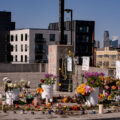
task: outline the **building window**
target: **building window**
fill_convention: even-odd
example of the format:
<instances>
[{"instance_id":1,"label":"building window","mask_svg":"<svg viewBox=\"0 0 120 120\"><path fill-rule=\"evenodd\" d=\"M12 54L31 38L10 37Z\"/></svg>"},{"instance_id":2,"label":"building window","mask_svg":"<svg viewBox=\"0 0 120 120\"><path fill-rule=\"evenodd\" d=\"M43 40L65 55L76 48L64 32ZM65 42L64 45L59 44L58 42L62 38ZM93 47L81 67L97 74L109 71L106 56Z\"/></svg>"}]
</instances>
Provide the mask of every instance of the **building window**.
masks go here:
<instances>
[{"instance_id":1,"label":"building window","mask_svg":"<svg viewBox=\"0 0 120 120\"><path fill-rule=\"evenodd\" d=\"M83 32L83 27L81 27L79 28L80 32Z\"/></svg>"},{"instance_id":2,"label":"building window","mask_svg":"<svg viewBox=\"0 0 120 120\"><path fill-rule=\"evenodd\" d=\"M25 62L27 62L27 55L25 55Z\"/></svg>"},{"instance_id":3,"label":"building window","mask_svg":"<svg viewBox=\"0 0 120 120\"><path fill-rule=\"evenodd\" d=\"M89 32L89 26L86 26L86 32Z\"/></svg>"},{"instance_id":4,"label":"building window","mask_svg":"<svg viewBox=\"0 0 120 120\"><path fill-rule=\"evenodd\" d=\"M64 38L64 44L67 44L68 38L68 37L65 33Z\"/></svg>"},{"instance_id":5,"label":"building window","mask_svg":"<svg viewBox=\"0 0 120 120\"><path fill-rule=\"evenodd\" d=\"M111 55L111 58L114 59L116 58L116 55Z\"/></svg>"},{"instance_id":6,"label":"building window","mask_svg":"<svg viewBox=\"0 0 120 120\"><path fill-rule=\"evenodd\" d=\"M109 66L109 62L107 61L106 61L102 64L107 67Z\"/></svg>"},{"instance_id":7,"label":"building window","mask_svg":"<svg viewBox=\"0 0 120 120\"><path fill-rule=\"evenodd\" d=\"M17 45L15 45L15 50L17 53Z\"/></svg>"},{"instance_id":8,"label":"building window","mask_svg":"<svg viewBox=\"0 0 120 120\"><path fill-rule=\"evenodd\" d=\"M14 37L15 36L11 35L11 41L14 41Z\"/></svg>"},{"instance_id":9,"label":"building window","mask_svg":"<svg viewBox=\"0 0 120 120\"><path fill-rule=\"evenodd\" d=\"M50 34L50 41L55 41L55 34Z\"/></svg>"},{"instance_id":10,"label":"building window","mask_svg":"<svg viewBox=\"0 0 120 120\"><path fill-rule=\"evenodd\" d=\"M102 61L98 61L97 66L102 66Z\"/></svg>"},{"instance_id":11,"label":"building window","mask_svg":"<svg viewBox=\"0 0 120 120\"><path fill-rule=\"evenodd\" d=\"M21 45L21 52L23 52L23 45Z\"/></svg>"},{"instance_id":12,"label":"building window","mask_svg":"<svg viewBox=\"0 0 120 120\"><path fill-rule=\"evenodd\" d=\"M16 40L17 41L18 41L18 37L17 34L15 38Z\"/></svg>"},{"instance_id":13,"label":"building window","mask_svg":"<svg viewBox=\"0 0 120 120\"><path fill-rule=\"evenodd\" d=\"M104 56L100 55L97 55L98 58L102 58Z\"/></svg>"},{"instance_id":14,"label":"building window","mask_svg":"<svg viewBox=\"0 0 120 120\"><path fill-rule=\"evenodd\" d=\"M28 37L27 33L26 35L25 33L25 41L27 41Z\"/></svg>"},{"instance_id":15,"label":"building window","mask_svg":"<svg viewBox=\"0 0 120 120\"><path fill-rule=\"evenodd\" d=\"M35 36L35 41L43 41L43 34L40 34L36 33Z\"/></svg>"},{"instance_id":16,"label":"building window","mask_svg":"<svg viewBox=\"0 0 120 120\"><path fill-rule=\"evenodd\" d=\"M111 66L115 66L116 64L117 63L113 61L111 64Z\"/></svg>"},{"instance_id":17,"label":"building window","mask_svg":"<svg viewBox=\"0 0 120 120\"><path fill-rule=\"evenodd\" d=\"M27 44L25 44L25 51L27 51Z\"/></svg>"},{"instance_id":18,"label":"building window","mask_svg":"<svg viewBox=\"0 0 120 120\"><path fill-rule=\"evenodd\" d=\"M21 62L23 62L23 55L21 55Z\"/></svg>"},{"instance_id":19,"label":"building window","mask_svg":"<svg viewBox=\"0 0 120 120\"><path fill-rule=\"evenodd\" d=\"M15 55L15 62L17 62L17 55Z\"/></svg>"},{"instance_id":20,"label":"building window","mask_svg":"<svg viewBox=\"0 0 120 120\"><path fill-rule=\"evenodd\" d=\"M109 57L109 55L105 54L104 57Z\"/></svg>"},{"instance_id":21,"label":"building window","mask_svg":"<svg viewBox=\"0 0 120 120\"><path fill-rule=\"evenodd\" d=\"M23 41L23 34L21 34L21 41Z\"/></svg>"}]
</instances>

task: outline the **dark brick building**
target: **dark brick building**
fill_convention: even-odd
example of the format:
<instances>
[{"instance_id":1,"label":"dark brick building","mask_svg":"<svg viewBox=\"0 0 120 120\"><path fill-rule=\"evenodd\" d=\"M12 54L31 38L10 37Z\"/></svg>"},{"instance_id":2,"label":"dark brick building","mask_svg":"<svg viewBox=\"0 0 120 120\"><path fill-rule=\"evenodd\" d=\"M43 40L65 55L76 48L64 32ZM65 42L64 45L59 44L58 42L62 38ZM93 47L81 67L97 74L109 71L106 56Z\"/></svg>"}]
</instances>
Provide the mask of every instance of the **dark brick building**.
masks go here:
<instances>
[{"instance_id":1,"label":"dark brick building","mask_svg":"<svg viewBox=\"0 0 120 120\"><path fill-rule=\"evenodd\" d=\"M10 57L10 52L12 48L10 45L9 38L9 34L10 30L14 30L15 28L15 22L11 22L11 12L1 11L0 12L0 62L2 62L2 63L6 62L6 63L11 61L12 59L11 55Z\"/></svg>"},{"instance_id":2,"label":"dark brick building","mask_svg":"<svg viewBox=\"0 0 120 120\"><path fill-rule=\"evenodd\" d=\"M79 63L81 66L82 62L82 56L89 56L90 58L90 65L93 66L94 64L94 30L95 22L93 21L88 21L78 20L74 20L72 23L72 44L74 47L74 55L79 57ZM70 31L71 29L71 23L70 21L66 21L65 23L64 21L64 30L66 30ZM51 30L58 30L58 23L50 23L48 28ZM70 43L70 39L69 41L66 41L66 43Z\"/></svg>"}]
</instances>

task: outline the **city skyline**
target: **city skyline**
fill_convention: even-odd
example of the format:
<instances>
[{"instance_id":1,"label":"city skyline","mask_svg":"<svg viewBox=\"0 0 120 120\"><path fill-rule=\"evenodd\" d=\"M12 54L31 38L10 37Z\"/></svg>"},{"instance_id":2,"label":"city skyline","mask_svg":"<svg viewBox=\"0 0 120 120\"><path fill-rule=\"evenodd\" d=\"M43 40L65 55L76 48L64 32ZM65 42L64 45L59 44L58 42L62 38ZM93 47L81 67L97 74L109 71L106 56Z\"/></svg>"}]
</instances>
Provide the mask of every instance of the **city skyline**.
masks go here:
<instances>
[{"instance_id":1,"label":"city skyline","mask_svg":"<svg viewBox=\"0 0 120 120\"><path fill-rule=\"evenodd\" d=\"M119 12L120 8L119 5L120 1L118 0L101 0L99 1L95 0L89 1L91 0L76 0L76 2L73 0L65 0L65 8L68 8L73 9L73 19L76 20L91 20L95 21L95 40L99 40L101 42L100 46L101 45L104 38L104 31L108 30L110 35L110 38L112 38L112 36L116 36L120 37L120 33L119 26L120 16ZM12 1L6 0L1 0L0 5L0 11L8 11L12 12L12 21L15 21L16 23L16 28L47 28L49 23L58 22L59 18L59 0L50 0L52 1L46 0L35 0L37 1L30 0L22 1L24 0L19 1L13 0ZM69 14L65 14L65 20L70 20L70 16Z\"/></svg>"}]
</instances>

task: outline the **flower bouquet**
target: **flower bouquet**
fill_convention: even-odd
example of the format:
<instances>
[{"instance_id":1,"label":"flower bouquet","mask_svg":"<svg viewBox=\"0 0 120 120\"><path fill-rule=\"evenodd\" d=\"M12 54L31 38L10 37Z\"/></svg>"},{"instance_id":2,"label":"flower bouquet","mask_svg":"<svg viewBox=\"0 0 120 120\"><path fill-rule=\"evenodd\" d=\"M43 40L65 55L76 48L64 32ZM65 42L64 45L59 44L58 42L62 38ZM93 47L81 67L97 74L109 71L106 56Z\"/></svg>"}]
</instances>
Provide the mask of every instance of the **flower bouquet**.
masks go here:
<instances>
[{"instance_id":1,"label":"flower bouquet","mask_svg":"<svg viewBox=\"0 0 120 120\"><path fill-rule=\"evenodd\" d=\"M92 72L85 72L85 75L84 75L87 80L86 84L90 86L91 87L93 87L93 91L90 95L88 99L88 105L93 105L94 107L97 103L98 105L98 98L99 92L99 88L103 83L104 77L104 73Z\"/></svg>"},{"instance_id":2,"label":"flower bouquet","mask_svg":"<svg viewBox=\"0 0 120 120\"><path fill-rule=\"evenodd\" d=\"M77 88L78 100L76 100L80 102L78 103L82 103L86 102L86 101L88 98L90 94L93 90L92 87L89 86L83 83L84 84L79 85Z\"/></svg>"},{"instance_id":3,"label":"flower bouquet","mask_svg":"<svg viewBox=\"0 0 120 120\"><path fill-rule=\"evenodd\" d=\"M55 84L55 82L57 78L57 76L54 76L56 75L46 73L44 76L44 79L41 79L39 84L38 87L40 88L37 88L38 90L41 94L43 99L46 98L52 98L53 84ZM41 88L43 89L38 89Z\"/></svg>"},{"instance_id":4,"label":"flower bouquet","mask_svg":"<svg viewBox=\"0 0 120 120\"><path fill-rule=\"evenodd\" d=\"M13 101L17 101L19 98L20 91L24 88L28 87L30 84L29 80L28 82L27 82L23 80L21 80L17 82L15 81L16 82L12 82L8 77L4 77L6 78L3 78L3 87L2 85L4 92L5 90L6 99L6 103L10 105L14 104L13 103Z\"/></svg>"},{"instance_id":5,"label":"flower bouquet","mask_svg":"<svg viewBox=\"0 0 120 120\"><path fill-rule=\"evenodd\" d=\"M84 75L87 80L87 83L86 84L92 87L98 87L103 84L102 83L102 82L104 78L104 73L90 72L85 72L85 75Z\"/></svg>"}]
</instances>

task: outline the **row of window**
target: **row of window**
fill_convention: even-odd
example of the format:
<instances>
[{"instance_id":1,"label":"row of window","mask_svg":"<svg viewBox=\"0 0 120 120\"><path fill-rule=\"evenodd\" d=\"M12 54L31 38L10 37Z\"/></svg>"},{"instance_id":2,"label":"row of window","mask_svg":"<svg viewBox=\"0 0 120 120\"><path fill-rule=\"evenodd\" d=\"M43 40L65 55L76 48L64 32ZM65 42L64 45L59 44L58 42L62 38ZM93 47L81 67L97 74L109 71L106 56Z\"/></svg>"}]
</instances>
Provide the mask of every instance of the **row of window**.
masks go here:
<instances>
[{"instance_id":1,"label":"row of window","mask_svg":"<svg viewBox=\"0 0 120 120\"><path fill-rule=\"evenodd\" d=\"M43 34L36 33L35 36L35 40L39 41L43 41L44 39L43 38ZM25 41L23 40L27 41L28 39L28 34L21 34L20 37L21 41ZM11 35L10 38L11 41L18 41L18 35L17 34L15 35ZM57 35L53 34L50 34L50 41L55 41L55 36ZM67 35L64 35L65 40L67 40Z\"/></svg>"},{"instance_id":2,"label":"row of window","mask_svg":"<svg viewBox=\"0 0 120 120\"><path fill-rule=\"evenodd\" d=\"M21 45L21 49L20 47L22 53L24 51L27 52L28 48L27 44L26 43L25 45ZM18 45L16 45L13 47L15 52L19 51L18 50Z\"/></svg>"},{"instance_id":3,"label":"row of window","mask_svg":"<svg viewBox=\"0 0 120 120\"><path fill-rule=\"evenodd\" d=\"M77 27L77 32L88 33L89 31L89 26L79 26L81 27Z\"/></svg>"},{"instance_id":4,"label":"row of window","mask_svg":"<svg viewBox=\"0 0 120 120\"><path fill-rule=\"evenodd\" d=\"M97 55L98 58L107 57L111 57L113 59L117 58L116 57L116 55L110 55L104 54L106 55Z\"/></svg>"},{"instance_id":5,"label":"row of window","mask_svg":"<svg viewBox=\"0 0 120 120\"><path fill-rule=\"evenodd\" d=\"M13 56L15 57L15 62L27 62L28 60L28 59L27 55L23 56L22 54L20 57L20 61L18 61L18 56L17 55Z\"/></svg>"},{"instance_id":6,"label":"row of window","mask_svg":"<svg viewBox=\"0 0 120 120\"><path fill-rule=\"evenodd\" d=\"M21 37L21 41L25 40L26 42L28 39L28 34L21 34L20 37ZM18 35L17 34L15 35L11 35L10 38L11 41L18 41Z\"/></svg>"},{"instance_id":7,"label":"row of window","mask_svg":"<svg viewBox=\"0 0 120 120\"><path fill-rule=\"evenodd\" d=\"M103 66L101 65L105 66L109 66L109 61L103 61L105 62L100 61L98 62L97 63L98 66ZM111 66L115 66L115 62L113 61L111 64Z\"/></svg>"}]
</instances>

